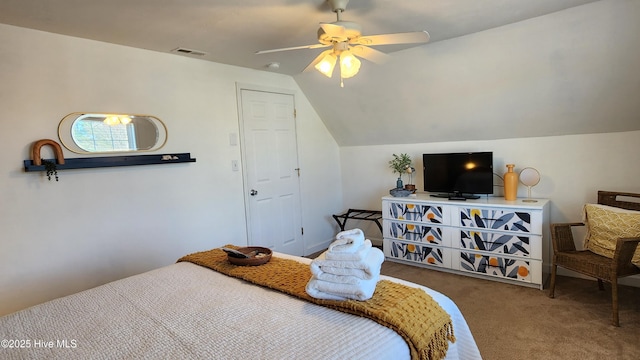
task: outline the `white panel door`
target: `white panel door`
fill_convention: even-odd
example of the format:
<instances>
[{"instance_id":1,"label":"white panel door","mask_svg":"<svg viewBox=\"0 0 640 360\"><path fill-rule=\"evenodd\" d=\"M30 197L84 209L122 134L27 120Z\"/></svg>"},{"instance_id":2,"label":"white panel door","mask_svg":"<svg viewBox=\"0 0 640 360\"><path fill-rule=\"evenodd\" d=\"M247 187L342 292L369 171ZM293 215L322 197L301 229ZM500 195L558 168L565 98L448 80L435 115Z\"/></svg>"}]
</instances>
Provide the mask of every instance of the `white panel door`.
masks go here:
<instances>
[{"instance_id":1,"label":"white panel door","mask_svg":"<svg viewBox=\"0 0 640 360\"><path fill-rule=\"evenodd\" d=\"M302 256L304 251L301 221L299 178L293 95L241 89L241 114L243 146L245 163L245 182L246 186L248 241L250 245L268 247L275 251Z\"/></svg>"}]
</instances>

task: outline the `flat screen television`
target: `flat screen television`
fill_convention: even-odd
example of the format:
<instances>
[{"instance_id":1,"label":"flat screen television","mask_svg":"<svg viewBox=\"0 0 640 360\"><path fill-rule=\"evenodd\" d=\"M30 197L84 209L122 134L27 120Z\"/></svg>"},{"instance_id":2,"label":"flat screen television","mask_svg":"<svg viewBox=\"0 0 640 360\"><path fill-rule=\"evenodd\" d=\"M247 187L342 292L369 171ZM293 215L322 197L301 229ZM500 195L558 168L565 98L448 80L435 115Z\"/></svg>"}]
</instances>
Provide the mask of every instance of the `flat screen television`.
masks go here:
<instances>
[{"instance_id":1,"label":"flat screen television","mask_svg":"<svg viewBox=\"0 0 640 360\"><path fill-rule=\"evenodd\" d=\"M435 153L423 154L424 178L424 191L432 193L431 196L440 197L446 197L452 199L474 199L479 198L479 194L493 194L493 157L492 152L467 152L465 153Z\"/></svg>"}]
</instances>

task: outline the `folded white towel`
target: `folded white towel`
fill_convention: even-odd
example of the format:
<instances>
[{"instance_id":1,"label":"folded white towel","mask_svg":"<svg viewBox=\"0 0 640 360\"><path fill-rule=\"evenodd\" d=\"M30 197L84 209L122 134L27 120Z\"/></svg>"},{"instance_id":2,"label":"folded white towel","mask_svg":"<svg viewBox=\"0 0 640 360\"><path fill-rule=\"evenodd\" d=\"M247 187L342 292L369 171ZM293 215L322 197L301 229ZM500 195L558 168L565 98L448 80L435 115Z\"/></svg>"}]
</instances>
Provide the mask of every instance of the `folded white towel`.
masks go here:
<instances>
[{"instance_id":1,"label":"folded white towel","mask_svg":"<svg viewBox=\"0 0 640 360\"><path fill-rule=\"evenodd\" d=\"M363 280L359 285L345 284L341 284L320 280L314 277L307 283L306 290L307 294L315 298L331 300L344 300L351 299L363 301L371 298L372 297L379 279L379 275L369 280Z\"/></svg>"},{"instance_id":2,"label":"folded white towel","mask_svg":"<svg viewBox=\"0 0 640 360\"><path fill-rule=\"evenodd\" d=\"M372 242L368 239L366 239L363 244L353 253L349 252L338 252L328 251L324 254L327 260L342 260L361 261L365 259L368 253L372 247Z\"/></svg>"},{"instance_id":3,"label":"folded white towel","mask_svg":"<svg viewBox=\"0 0 640 360\"><path fill-rule=\"evenodd\" d=\"M334 283L343 284L359 285L362 281L369 281L358 277L349 275L337 275L329 273L323 272L322 271L314 275L314 277L321 280Z\"/></svg>"},{"instance_id":4,"label":"folded white towel","mask_svg":"<svg viewBox=\"0 0 640 360\"><path fill-rule=\"evenodd\" d=\"M373 246L362 261L338 260L326 260L326 251L312 261L310 266L311 272L315 275L324 272L336 275L347 275L356 277L367 280L371 279L380 274L381 265L384 261L384 253L379 249L374 247Z\"/></svg>"},{"instance_id":5,"label":"folded white towel","mask_svg":"<svg viewBox=\"0 0 640 360\"><path fill-rule=\"evenodd\" d=\"M363 245L365 239L364 234L361 229L354 229L348 230L340 232L336 236L336 240L331 243L328 250L334 252L354 252Z\"/></svg>"}]
</instances>

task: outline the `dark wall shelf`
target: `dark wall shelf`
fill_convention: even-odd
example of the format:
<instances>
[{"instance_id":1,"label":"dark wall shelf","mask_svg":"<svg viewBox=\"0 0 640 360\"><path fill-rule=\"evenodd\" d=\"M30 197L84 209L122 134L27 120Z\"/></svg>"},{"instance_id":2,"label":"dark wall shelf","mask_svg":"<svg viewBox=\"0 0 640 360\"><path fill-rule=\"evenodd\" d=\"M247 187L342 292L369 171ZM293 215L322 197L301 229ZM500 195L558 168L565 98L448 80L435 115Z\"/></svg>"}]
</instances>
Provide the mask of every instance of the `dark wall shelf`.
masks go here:
<instances>
[{"instance_id":1,"label":"dark wall shelf","mask_svg":"<svg viewBox=\"0 0 640 360\"><path fill-rule=\"evenodd\" d=\"M178 163L196 162L196 158L191 158L190 153L178 153L174 154L141 155L127 156L115 156L97 157L75 158L64 158L65 164L56 164L57 170L108 167L143 165L165 164ZM38 166L34 165L32 160L24 160L24 166L25 172L45 171L45 165ZM44 159L46 160L55 163L56 159Z\"/></svg>"}]
</instances>

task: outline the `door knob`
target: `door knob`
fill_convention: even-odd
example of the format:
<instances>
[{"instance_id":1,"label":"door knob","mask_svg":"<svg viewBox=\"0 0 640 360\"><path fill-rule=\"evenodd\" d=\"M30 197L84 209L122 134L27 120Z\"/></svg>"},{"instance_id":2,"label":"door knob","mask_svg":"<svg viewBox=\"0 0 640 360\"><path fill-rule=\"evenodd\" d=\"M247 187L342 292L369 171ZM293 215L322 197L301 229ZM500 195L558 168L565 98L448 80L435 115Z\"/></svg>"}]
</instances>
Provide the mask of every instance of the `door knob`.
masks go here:
<instances>
[{"instance_id":1,"label":"door knob","mask_svg":"<svg viewBox=\"0 0 640 360\"><path fill-rule=\"evenodd\" d=\"M258 191L254 189L253 188L250 192L251 197L252 196L256 196L258 193Z\"/></svg>"}]
</instances>

